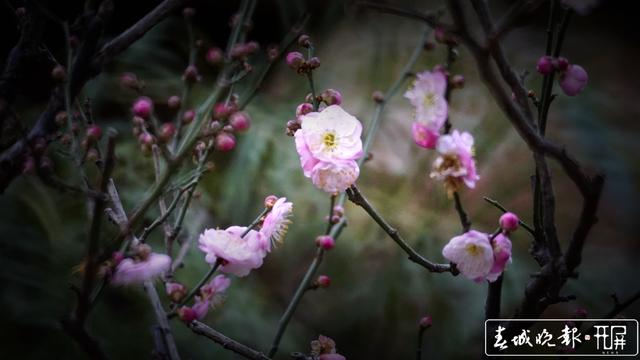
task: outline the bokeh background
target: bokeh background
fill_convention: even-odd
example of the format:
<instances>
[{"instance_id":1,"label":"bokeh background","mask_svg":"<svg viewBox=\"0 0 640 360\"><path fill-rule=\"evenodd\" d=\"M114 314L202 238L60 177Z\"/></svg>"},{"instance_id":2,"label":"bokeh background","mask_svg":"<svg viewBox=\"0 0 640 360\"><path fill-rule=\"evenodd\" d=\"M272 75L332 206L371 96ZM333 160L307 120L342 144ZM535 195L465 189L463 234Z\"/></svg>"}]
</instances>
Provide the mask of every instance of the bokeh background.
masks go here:
<instances>
[{"instance_id":1,"label":"bokeh background","mask_svg":"<svg viewBox=\"0 0 640 360\"><path fill-rule=\"evenodd\" d=\"M589 15L573 17L565 44L565 56L589 71L589 86L575 99L559 95L551 107L548 135L564 145L589 167L606 173L607 179L597 225L589 237L578 280L570 280L562 293L577 296L577 301L551 306L544 317L571 317L577 307L586 307L591 317L601 316L612 307L611 293L623 299L637 290L639 244L637 234L640 167L638 80L639 38L631 2L605 1ZM332 278L331 288L306 294L282 341L280 358L293 351L309 351L309 342L321 333L336 340L339 352L351 359L399 359L413 356L419 318L430 313L435 325L427 332L425 352L428 358L467 359L482 354L482 331L486 285L447 275L431 274L407 260L404 254L359 208L347 203L349 224L319 270ZM324 230L328 197L302 176L292 139L284 135L284 127L308 91L305 79L278 62L248 110L254 121L249 133L239 136L239 146L231 153L215 157L216 170L204 177L197 200L187 215L185 236L195 237L205 228L249 223L260 210L266 194L285 196L295 204L294 218L284 245L269 255L264 266L243 279L233 279L224 306L209 314L205 322L228 336L267 351L278 321L314 254L314 237ZM60 330L59 321L75 304L69 285L78 279L72 272L83 256L88 228L84 199L55 192L34 177L24 176L15 181L0 199L0 358L82 358L86 355ZM278 42L305 10L312 14L305 31L312 35L322 64L315 76L318 89L333 88L343 92L343 107L367 125L374 107L369 95L376 89L386 90L399 74L424 29L421 23L364 9L342 0L316 2L259 0L250 37L265 46ZM460 230L457 216L441 185L427 177L434 154L414 146L410 136L411 108L399 93L388 106L372 149L373 159L364 165L358 187L421 254L442 262L441 247ZM137 95L118 86L118 76L125 71L134 72L146 82L145 92L161 107L170 95L179 94L188 50L186 27L178 12L129 49L86 86L82 95L92 99L97 123L118 129L117 164L114 177L129 210L149 191L153 177L151 159L142 155L131 132L129 106ZM454 92L450 114L454 127L474 133L481 180L476 189L463 191L462 198L476 230L493 231L500 213L481 198L491 196L530 222L532 201L529 178L533 171L533 158L479 80L471 58L463 48L452 72L465 75L467 86ZM150 358L154 318L146 297L139 288L109 288L89 319L89 328L112 358ZM540 89L541 78L535 72L536 59L543 53L546 11L544 6L508 37L504 48L517 68L532 71L527 81L532 89ZM522 297L525 284L538 267L528 253L530 237L521 230L513 235L514 259L505 276L503 292L503 316L510 316ZM236 2L194 1L196 33L208 45L223 46ZM579 194L558 167L553 164L559 234L565 246L580 209ZM183 358L235 359L235 355L194 334L176 320L172 325ZM21 121L31 122L45 106L49 68L21 84L18 111ZM151 9L158 1L115 1L118 16L109 25L108 34L117 34ZM208 268L200 251L194 246L177 278L192 286ZM4 7L0 12L2 59L18 39L14 15ZM216 74L200 57L198 65L204 78L194 92L193 104L207 96ZM414 70L428 70L445 59L444 47L423 54ZM60 15L70 17L81 9L82 1L51 2L47 5ZM62 59L62 30L50 23L46 43ZM53 152L57 174L71 180L79 180L69 161ZM423 11L441 6L440 2L405 3ZM640 303L624 311L625 317L639 318ZM503 12L509 1L491 1L495 13ZM161 240L156 233L150 243L160 246ZM114 233L106 224L105 241ZM257 59L258 68L265 58L264 51Z\"/></svg>"}]
</instances>

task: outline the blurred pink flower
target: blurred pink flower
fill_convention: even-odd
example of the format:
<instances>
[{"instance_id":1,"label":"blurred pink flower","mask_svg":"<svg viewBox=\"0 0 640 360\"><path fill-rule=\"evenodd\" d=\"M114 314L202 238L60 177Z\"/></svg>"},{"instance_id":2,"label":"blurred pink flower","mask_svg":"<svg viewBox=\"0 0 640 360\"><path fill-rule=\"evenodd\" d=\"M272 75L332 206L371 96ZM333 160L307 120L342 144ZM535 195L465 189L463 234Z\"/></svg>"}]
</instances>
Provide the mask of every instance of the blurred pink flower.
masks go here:
<instances>
[{"instance_id":1,"label":"blurred pink flower","mask_svg":"<svg viewBox=\"0 0 640 360\"><path fill-rule=\"evenodd\" d=\"M491 282L495 281L503 272L507 265L512 262L511 252L512 254L512 244L508 237L501 233L494 238L492 242L493 254L494 260L493 265L486 279Z\"/></svg>"},{"instance_id":2,"label":"blurred pink flower","mask_svg":"<svg viewBox=\"0 0 640 360\"><path fill-rule=\"evenodd\" d=\"M560 75L559 82L560 86L565 94L569 96L574 96L580 93L586 85L588 81L588 75L586 71L580 65L572 64L568 66L565 72Z\"/></svg>"},{"instance_id":3,"label":"blurred pink flower","mask_svg":"<svg viewBox=\"0 0 640 360\"><path fill-rule=\"evenodd\" d=\"M291 222L290 217L292 215L293 205L291 202L287 202L285 197L281 197L275 202L270 212L265 217L260 232L267 241L268 245L267 251L271 250L270 242L277 244L282 244L285 236L288 230L288 227Z\"/></svg>"},{"instance_id":4,"label":"blurred pink flower","mask_svg":"<svg viewBox=\"0 0 640 360\"><path fill-rule=\"evenodd\" d=\"M114 285L126 285L140 283L148 280L152 280L160 276L169 269L171 262L171 258L164 254L150 253L145 261L140 261L129 258L123 259L116 268L111 280Z\"/></svg>"},{"instance_id":5,"label":"blurred pink flower","mask_svg":"<svg viewBox=\"0 0 640 360\"><path fill-rule=\"evenodd\" d=\"M315 186L327 192L333 193L342 191L354 183L359 174L359 168L355 160L359 159L363 154L362 142L360 138L362 130L362 126L359 120L349 114L337 105L332 105L319 112L313 112L300 116L301 128L295 132L296 149L299 155L304 175L310 178Z\"/></svg>"},{"instance_id":6,"label":"blurred pink flower","mask_svg":"<svg viewBox=\"0 0 640 360\"><path fill-rule=\"evenodd\" d=\"M250 233L244 238L240 237L243 231L241 227L232 227L226 230L212 229L207 229L200 235L199 242L199 247L206 255L205 259L208 263L213 264L220 260L222 264L220 268L222 272L233 274L240 277L247 276L252 269L259 268L262 264L264 253L261 246L258 232Z\"/></svg>"},{"instance_id":7,"label":"blurred pink flower","mask_svg":"<svg viewBox=\"0 0 640 360\"><path fill-rule=\"evenodd\" d=\"M494 262L494 256L492 247L487 234L472 230L460 235L452 238L443 249L443 256L450 261L456 264L457 268L463 276L476 281L480 281L486 278L492 269Z\"/></svg>"},{"instance_id":8,"label":"blurred pink flower","mask_svg":"<svg viewBox=\"0 0 640 360\"><path fill-rule=\"evenodd\" d=\"M412 134L414 141L418 146L429 149L434 149L436 145L438 139L440 135L437 130L433 130L419 122L415 121L412 125Z\"/></svg>"},{"instance_id":9,"label":"blurred pink flower","mask_svg":"<svg viewBox=\"0 0 640 360\"><path fill-rule=\"evenodd\" d=\"M439 71L430 72L426 71L417 74L417 77L412 86L404 95L411 103L415 108L415 121L422 126L422 131L417 133L415 124L413 127L413 133L416 144L423 147L433 148L433 145L429 146L425 146L431 143L425 143L421 136L416 136L427 132L436 138L445 122L448 114L448 105L445 96L447 85L447 80L446 75Z\"/></svg>"},{"instance_id":10,"label":"blurred pink flower","mask_svg":"<svg viewBox=\"0 0 640 360\"><path fill-rule=\"evenodd\" d=\"M441 154L434 162L431 177L445 182L448 192L451 193L458 190L462 182L469 188L474 188L476 182L479 178L473 157L473 148L474 140L470 133L465 132L461 133L455 130L449 135L444 135L437 141L437 151Z\"/></svg>"},{"instance_id":11,"label":"blurred pink flower","mask_svg":"<svg viewBox=\"0 0 640 360\"><path fill-rule=\"evenodd\" d=\"M216 295L222 294L230 286L231 280L224 275L217 275L207 284L201 287L200 291L203 298L207 298L209 299Z\"/></svg>"}]
</instances>

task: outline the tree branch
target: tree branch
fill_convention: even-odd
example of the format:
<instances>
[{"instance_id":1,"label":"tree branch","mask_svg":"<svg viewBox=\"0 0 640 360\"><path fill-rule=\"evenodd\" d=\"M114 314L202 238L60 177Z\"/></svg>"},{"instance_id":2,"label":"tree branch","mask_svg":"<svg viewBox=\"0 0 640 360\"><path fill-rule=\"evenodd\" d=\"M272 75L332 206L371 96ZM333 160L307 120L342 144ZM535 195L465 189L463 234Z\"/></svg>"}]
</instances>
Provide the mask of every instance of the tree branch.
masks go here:
<instances>
[{"instance_id":1,"label":"tree branch","mask_svg":"<svg viewBox=\"0 0 640 360\"><path fill-rule=\"evenodd\" d=\"M195 333L206 337L212 340L224 348L244 357L244 358L254 360L270 360L270 358L262 353L230 338L216 331L203 323L196 320L192 322L187 326Z\"/></svg>"}]
</instances>

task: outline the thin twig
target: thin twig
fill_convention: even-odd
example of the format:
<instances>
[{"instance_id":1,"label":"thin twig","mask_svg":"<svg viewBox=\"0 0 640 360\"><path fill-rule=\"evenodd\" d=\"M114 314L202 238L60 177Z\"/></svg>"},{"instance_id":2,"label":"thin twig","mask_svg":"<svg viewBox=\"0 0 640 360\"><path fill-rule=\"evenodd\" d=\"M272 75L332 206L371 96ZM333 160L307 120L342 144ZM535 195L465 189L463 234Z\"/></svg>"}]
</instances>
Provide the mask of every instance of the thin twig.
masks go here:
<instances>
[{"instance_id":1,"label":"thin twig","mask_svg":"<svg viewBox=\"0 0 640 360\"><path fill-rule=\"evenodd\" d=\"M262 353L230 338L218 332L201 322L197 321L193 321L188 326L196 334L204 336L212 340L224 348L244 357L244 358L254 360L270 360L270 357L266 356Z\"/></svg>"},{"instance_id":2,"label":"thin twig","mask_svg":"<svg viewBox=\"0 0 640 360\"><path fill-rule=\"evenodd\" d=\"M485 201L502 211L504 213L509 212L509 210L507 209L497 201L488 197L484 196L486 197L483 197ZM534 229L525 222L519 219L519 224L532 235L535 236L535 232Z\"/></svg>"}]
</instances>

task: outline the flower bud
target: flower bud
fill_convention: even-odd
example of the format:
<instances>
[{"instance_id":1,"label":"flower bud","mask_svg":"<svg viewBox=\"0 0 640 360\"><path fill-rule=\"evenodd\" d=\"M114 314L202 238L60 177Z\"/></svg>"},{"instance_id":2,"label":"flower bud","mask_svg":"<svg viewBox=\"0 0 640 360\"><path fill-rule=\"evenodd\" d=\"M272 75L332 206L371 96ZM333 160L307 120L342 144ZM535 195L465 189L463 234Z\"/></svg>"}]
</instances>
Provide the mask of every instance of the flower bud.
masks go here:
<instances>
[{"instance_id":1,"label":"flower bud","mask_svg":"<svg viewBox=\"0 0 640 360\"><path fill-rule=\"evenodd\" d=\"M229 102L228 104L224 102L219 102L214 105L213 114L214 119L221 120L223 120L230 116L231 114L237 110L237 106L233 102Z\"/></svg>"},{"instance_id":2,"label":"flower bud","mask_svg":"<svg viewBox=\"0 0 640 360\"><path fill-rule=\"evenodd\" d=\"M142 89L144 85L142 81L140 81L135 73L128 72L121 74L119 81L121 86L127 88L138 91Z\"/></svg>"},{"instance_id":3,"label":"flower bud","mask_svg":"<svg viewBox=\"0 0 640 360\"><path fill-rule=\"evenodd\" d=\"M54 165L53 161L49 157L43 156L40 158L39 167L40 171L46 174L48 174L52 173L54 169Z\"/></svg>"},{"instance_id":4,"label":"flower bud","mask_svg":"<svg viewBox=\"0 0 640 360\"><path fill-rule=\"evenodd\" d=\"M146 132L144 132L139 134L138 139L139 143L143 145L147 145L148 146L153 144L154 142L154 137L150 134Z\"/></svg>"},{"instance_id":5,"label":"flower bud","mask_svg":"<svg viewBox=\"0 0 640 360\"><path fill-rule=\"evenodd\" d=\"M247 53L248 54L252 54L258 51L260 47L257 41L251 41L245 44L245 50Z\"/></svg>"},{"instance_id":6,"label":"flower bud","mask_svg":"<svg viewBox=\"0 0 640 360\"><path fill-rule=\"evenodd\" d=\"M113 253L111 257L111 261L115 264L113 265L118 265L123 259L124 261L124 255L121 251L117 251Z\"/></svg>"},{"instance_id":7,"label":"flower bud","mask_svg":"<svg viewBox=\"0 0 640 360\"><path fill-rule=\"evenodd\" d=\"M313 70L319 67L320 67L320 61L318 57L313 57L308 60L307 64L310 70Z\"/></svg>"},{"instance_id":8,"label":"flower bud","mask_svg":"<svg viewBox=\"0 0 640 360\"><path fill-rule=\"evenodd\" d=\"M210 129L212 133L216 133L222 130L223 126L221 122L216 120L213 120L209 125L209 129Z\"/></svg>"},{"instance_id":9,"label":"flower bud","mask_svg":"<svg viewBox=\"0 0 640 360\"><path fill-rule=\"evenodd\" d=\"M175 303L179 303L187 294L187 288L183 284L176 282L166 282L166 292L170 300Z\"/></svg>"},{"instance_id":10,"label":"flower bud","mask_svg":"<svg viewBox=\"0 0 640 360\"><path fill-rule=\"evenodd\" d=\"M160 141L165 142L166 142L170 141L173 136L175 135L176 129L175 125L174 124L170 122L165 122L161 127L160 131L158 135Z\"/></svg>"},{"instance_id":11,"label":"flower bud","mask_svg":"<svg viewBox=\"0 0 640 360\"><path fill-rule=\"evenodd\" d=\"M325 250L331 250L335 245L335 241L332 236L326 235L322 235L317 237L315 241L317 246L321 247Z\"/></svg>"},{"instance_id":12,"label":"flower bud","mask_svg":"<svg viewBox=\"0 0 640 360\"><path fill-rule=\"evenodd\" d=\"M276 45L272 45L267 48L267 54L269 61L273 61L277 59L280 54L280 51Z\"/></svg>"},{"instance_id":13,"label":"flower bud","mask_svg":"<svg viewBox=\"0 0 640 360\"><path fill-rule=\"evenodd\" d=\"M62 127L66 124L67 120L67 112L65 111L58 111L60 112L56 113L54 120L56 124L58 127Z\"/></svg>"},{"instance_id":14,"label":"flower bud","mask_svg":"<svg viewBox=\"0 0 640 360\"><path fill-rule=\"evenodd\" d=\"M557 70L562 72L563 71L567 70L568 66L569 68L569 63L568 59L563 57L559 57L555 62L555 64L554 64Z\"/></svg>"},{"instance_id":15,"label":"flower bud","mask_svg":"<svg viewBox=\"0 0 640 360\"><path fill-rule=\"evenodd\" d=\"M511 232L516 231L519 225L519 219L517 215L513 213L509 212L505 212L499 219L499 225L502 229L503 230L507 232Z\"/></svg>"},{"instance_id":16,"label":"flower bud","mask_svg":"<svg viewBox=\"0 0 640 360\"><path fill-rule=\"evenodd\" d=\"M436 27L434 30L434 37L437 42L443 44L447 41L447 34L444 28L440 27Z\"/></svg>"},{"instance_id":17,"label":"flower bud","mask_svg":"<svg viewBox=\"0 0 640 360\"><path fill-rule=\"evenodd\" d=\"M229 119L229 124L232 126L234 130L239 132L243 132L249 129L250 125L250 117L245 111L239 111L232 114Z\"/></svg>"},{"instance_id":18,"label":"flower bud","mask_svg":"<svg viewBox=\"0 0 640 360\"><path fill-rule=\"evenodd\" d=\"M332 215L330 219L330 221L332 224L336 224L340 222L341 218L341 216L336 215Z\"/></svg>"},{"instance_id":19,"label":"flower bud","mask_svg":"<svg viewBox=\"0 0 640 360\"><path fill-rule=\"evenodd\" d=\"M319 275L316 281L317 285L322 288L327 288L329 287L331 283L331 279L329 276L325 275Z\"/></svg>"},{"instance_id":20,"label":"flower bud","mask_svg":"<svg viewBox=\"0 0 640 360\"><path fill-rule=\"evenodd\" d=\"M299 121L297 120L288 120L286 126L286 134L289 136L293 136L297 130L301 129L301 125Z\"/></svg>"},{"instance_id":21,"label":"flower bud","mask_svg":"<svg viewBox=\"0 0 640 360\"><path fill-rule=\"evenodd\" d=\"M564 93L569 96L574 96L580 93L586 85L588 81L588 73L579 65L573 64L568 66L567 70L560 76L559 81L560 86Z\"/></svg>"},{"instance_id":22,"label":"flower bud","mask_svg":"<svg viewBox=\"0 0 640 360\"><path fill-rule=\"evenodd\" d=\"M323 101L328 105L340 105L342 101L342 96L340 92L336 90L332 89L327 89L321 93L322 101Z\"/></svg>"},{"instance_id":23,"label":"flower bud","mask_svg":"<svg viewBox=\"0 0 640 360\"><path fill-rule=\"evenodd\" d=\"M272 208L278 199L278 197L274 195L270 195L266 197L265 196L264 203L265 208Z\"/></svg>"},{"instance_id":24,"label":"flower bud","mask_svg":"<svg viewBox=\"0 0 640 360\"><path fill-rule=\"evenodd\" d=\"M222 50L220 48L216 47L211 47L213 48L209 48L206 54L206 60L208 64L213 65L218 65L222 63L224 59L224 55Z\"/></svg>"},{"instance_id":25,"label":"flower bud","mask_svg":"<svg viewBox=\"0 0 640 360\"><path fill-rule=\"evenodd\" d=\"M198 82L201 80L201 76L199 74L197 67L194 65L188 65L183 74L182 78L185 82L192 83Z\"/></svg>"},{"instance_id":26,"label":"flower bud","mask_svg":"<svg viewBox=\"0 0 640 360\"><path fill-rule=\"evenodd\" d=\"M337 205L333 207L332 211L334 215L340 216L340 217L344 215L344 207L339 205Z\"/></svg>"},{"instance_id":27,"label":"flower bud","mask_svg":"<svg viewBox=\"0 0 640 360\"><path fill-rule=\"evenodd\" d=\"M544 56L540 57L537 63L536 68L537 72L543 75L547 75L551 73L553 71L554 65L553 58L549 56Z\"/></svg>"},{"instance_id":28,"label":"flower bud","mask_svg":"<svg viewBox=\"0 0 640 360\"><path fill-rule=\"evenodd\" d=\"M135 253L140 259L144 261L148 258L152 251L151 247L147 244L142 243L144 244L139 244L135 249Z\"/></svg>"},{"instance_id":29,"label":"flower bud","mask_svg":"<svg viewBox=\"0 0 640 360\"><path fill-rule=\"evenodd\" d=\"M304 64L305 60L304 55L299 52L289 52L286 56L286 62L289 67L295 70L297 70Z\"/></svg>"},{"instance_id":30,"label":"flower bud","mask_svg":"<svg viewBox=\"0 0 640 360\"><path fill-rule=\"evenodd\" d=\"M186 306L182 306L177 312L180 320L188 324L192 322L197 319L197 313L191 308Z\"/></svg>"},{"instance_id":31,"label":"flower bud","mask_svg":"<svg viewBox=\"0 0 640 360\"><path fill-rule=\"evenodd\" d=\"M99 159L99 155L98 151L94 148L92 148L88 150L86 156L86 160L90 162L95 162Z\"/></svg>"},{"instance_id":32,"label":"flower bud","mask_svg":"<svg viewBox=\"0 0 640 360\"><path fill-rule=\"evenodd\" d=\"M149 117L153 110L153 104L150 98L146 97L141 97L136 100L133 106L133 111L134 115L138 116L145 119Z\"/></svg>"},{"instance_id":33,"label":"flower bud","mask_svg":"<svg viewBox=\"0 0 640 360\"><path fill-rule=\"evenodd\" d=\"M54 80L58 82L63 82L67 76L65 67L59 64L52 69L51 75L53 79Z\"/></svg>"},{"instance_id":34,"label":"flower bud","mask_svg":"<svg viewBox=\"0 0 640 360\"><path fill-rule=\"evenodd\" d=\"M420 319L419 324L420 327L424 329L430 328L432 325L432 317L429 315L427 315Z\"/></svg>"},{"instance_id":35,"label":"flower bud","mask_svg":"<svg viewBox=\"0 0 640 360\"><path fill-rule=\"evenodd\" d=\"M463 88L465 84L465 80L464 76L460 74L455 74L451 79L451 86L454 88L458 89L462 89Z\"/></svg>"},{"instance_id":36,"label":"flower bud","mask_svg":"<svg viewBox=\"0 0 640 360\"><path fill-rule=\"evenodd\" d=\"M229 133L233 133L234 131L234 130L233 126L227 124L223 126L222 130Z\"/></svg>"},{"instance_id":37,"label":"flower bud","mask_svg":"<svg viewBox=\"0 0 640 360\"><path fill-rule=\"evenodd\" d=\"M307 102L306 102L298 105L296 109L296 117L299 117L306 114L313 112L313 105Z\"/></svg>"},{"instance_id":38,"label":"flower bud","mask_svg":"<svg viewBox=\"0 0 640 360\"><path fill-rule=\"evenodd\" d=\"M303 34L299 36L298 41L299 46L306 48L308 48L312 45L310 36L306 34Z\"/></svg>"},{"instance_id":39,"label":"flower bud","mask_svg":"<svg viewBox=\"0 0 640 360\"><path fill-rule=\"evenodd\" d=\"M22 173L25 174L31 174L35 171L36 163L34 158L29 156L24 161L22 165Z\"/></svg>"},{"instance_id":40,"label":"flower bud","mask_svg":"<svg viewBox=\"0 0 640 360\"><path fill-rule=\"evenodd\" d=\"M95 125L91 125L87 128L86 135L89 140L94 141L101 139L102 135L102 130L99 126L94 124Z\"/></svg>"},{"instance_id":41,"label":"flower bud","mask_svg":"<svg viewBox=\"0 0 640 360\"><path fill-rule=\"evenodd\" d=\"M224 152L226 152L230 151L235 147L236 143L235 137L233 135L226 132L220 132L217 136L216 134L215 142L215 146L216 150Z\"/></svg>"},{"instance_id":42,"label":"flower bud","mask_svg":"<svg viewBox=\"0 0 640 360\"><path fill-rule=\"evenodd\" d=\"M191 123L194 119L196 115L196 113L194 110L190 109L184 112L182 116L182 120L183 124L187 124Z\"/></svg>"},{"instance_id":43,"label":"flower bud","mask_svg":"<svg viewBox=\"0 0 640 360\"><path fill-rule=\"evenodd\" d=\"M383 92L379 90L377 90L372 93L372 99L377 103L381 103L383 102L385 97Z\"/></svg>"},{"instance_id":44,"label":"flower bud","mask_svg":"<svg viewBox=\"0 0 640 360\"><path fill-rule=\"evenodd\" d=\"M171 96L170 96L167 101L167 105L170 109L175 110L176 110L180 107L181 103L181 99L179 96L175 95Z\"/></svg>"}]
</instances>

